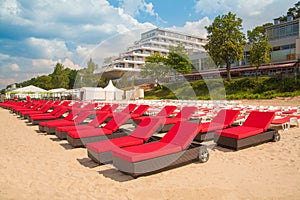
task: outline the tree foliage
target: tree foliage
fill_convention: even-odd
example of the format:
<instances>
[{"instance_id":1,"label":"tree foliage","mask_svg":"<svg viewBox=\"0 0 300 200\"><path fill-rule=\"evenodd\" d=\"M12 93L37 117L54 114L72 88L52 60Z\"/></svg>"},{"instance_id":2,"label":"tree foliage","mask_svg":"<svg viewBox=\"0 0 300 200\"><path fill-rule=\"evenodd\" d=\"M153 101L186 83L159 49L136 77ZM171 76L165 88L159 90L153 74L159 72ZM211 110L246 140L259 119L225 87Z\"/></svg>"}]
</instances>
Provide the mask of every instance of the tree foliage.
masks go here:
<instances>
[{"instance_id":1,"label":"tree foliage","mask_svg":"<svg viewBox=\"0 0 300 200\"><path fill-rule=\"evenodd\" d=\"M235 14L228 12L230 13L220 16L216 17L213 22L210 26L205 27L208 33L208 43L204 47L208 52L212 59L213 59L217 66L226 65L227 73L227 78L230 82L231 76L230 72L231 68L231 63L239 61L243 58L244 47L245 43L245 36L242 30L242 18L237 18Z\"/></svg>"},{"instance_id":2,"label":"tree foliage","mask_svg":"<svg viewBox=\"0 0 300 200\"><path fill-rule=\"evenodd\" d=\"M35 81L34 85L38 87L42 88L46 90L53 89L52 78L53 77L46 75L42 75L44 76L40 76L35 79Z\"/></svg>"},{"instance_id":3,"label":"tree foliage","mask_svg":"<svg viewBox=\"0 0 300 200\"><path fill-rule=\"evenodd\" d=\"M179 46L170 46L168 56L165 62L165 64L173 69L177 72L182 74L186 74L191 73L192 68L188 53L185 50L185 48L181 43L177 45Z\"/></svg>"},{"instance_id":4,"label":"tree foliage","mask_svg":"<svg viewBox=\"0 0 300 200\"><path fill-rule=\"evenodd\" d=\"M155 79L159 82L159 79L163 78L169 75L172 70L175 74L175 77L177 77L178 73L184 74L191 73L192 68L188 53L185 51L185 47L181 44L177 45L179 46L171 46L169 49L169 53L167 57L162 56L158 53L156 53L147 57L145 61L147 63L142 67L141 68L141 73L140 73L143 78L147 77Z\"/></svg>"},{"instance_id":5,"label":"tree foliage","mask_svg":"<svg viewBox=\"0 0 300 200\"><path fill-rule=\"evenodd\" d=\"M270 56L271 46L269 46L268 42L268 38L266 35L265 27L263 26L259 26L255 28L251 31L250 29L247 33L250 46L250 64L256 67L256 80L258 80L258 68L263 64L269 63L270 61Z\"/></svg>"},{"instance_id":6,"label":"tree foliage","mask_svg":"<svg viewBox=\"0 0 300 200\"><path fill-rule=\"evenodd\" d=\"M15 83L17 88L21 87L25 87L30 85L34 85L47 90L57 88L64 88L68 89L82 87L86 86L101 87L105 87L109 81L102 77L100 78L95 75L94 72L99 66L93 62L92 57L88 62L86 68L78 70L74 70L69 68L65 68L61 63L57 63L52 73L51 74L35 77L20 83ZM11 85L7 85L6 89L12 88L12 83Z\"/></svg>"},{"instance_id":7,"label":"tree foliage","mask_svg":"<svg viewBox=\"0 0 300 200\"><path fill-rule=\"evenodd\" d=\"M78 73L77 82L79 84L75 86L77 87L96 87L98 84L98 79L94 72L98 67L98 65L93 62L92 58L91 57L87 64L87 68L85 68L79 71Z\"/></svg>"},{"instance_id":8,"label":"tree foliage","mask_svg":"<svg viewBox=\"0 0 300 200\"><path fill-rule=\"evenodd\" d=\"M287 15L284 15L278 18L281 21L285 21L287 20L287 16L292 16L294 18L300 18L300 1L299 1L293 5L295 6L290 8L289 8L286 14Z\"/></svg>"},{"instance_id":9,"label":"tree foliage","mask_svg":"<svg viewBox=\"0 0 300 200\"><path fill-rule=\"evenodd\" d=\"M78 71L76 70L71 69L67 68L65 69L68 71L69 85L68 89L74 88L75 83Z\"/></svg>"},{"instance_id":10,"label":"tree foliage","mask_svg":"<svg viewBox=\"0 0 300 200\"><path fill-rule=\"evenodd\" d=\"M166 61L166 58L158 53L155 53L155 54L148 56L145 61L146 62L144 66L141 67L141 73L140 73L143 78L149 78L158 79L166 77L170 72L170 68L165 65Z\"/></svg>"},{"instance_id":11,"label":"tree foliage","mask_svg":"<svg viewBox=\"0 0 300 200\"><path fill-rule=\"evenodd\" d=\"M63 65L61 63L57 63L54 69L54 72L50 75L52 79L52 82L53 88L69 88L69 81L70 83L69 76L69 71L65 69Z\"/></svg>"}]
</instances>

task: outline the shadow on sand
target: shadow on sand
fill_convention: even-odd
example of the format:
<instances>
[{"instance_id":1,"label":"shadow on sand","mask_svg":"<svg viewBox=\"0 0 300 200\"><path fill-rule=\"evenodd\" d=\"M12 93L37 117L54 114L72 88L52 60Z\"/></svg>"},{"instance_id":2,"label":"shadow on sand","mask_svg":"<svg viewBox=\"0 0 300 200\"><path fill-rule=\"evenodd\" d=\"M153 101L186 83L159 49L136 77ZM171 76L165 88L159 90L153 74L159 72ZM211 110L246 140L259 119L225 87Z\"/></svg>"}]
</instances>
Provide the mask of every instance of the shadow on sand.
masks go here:
<instances>
[{"instance_id":1,"label":"shadow on sand","mask_svg":"<svg viewBox=\"0 0 300 200\"><path fill-rule=\"evenodd\" d=\"M94 162L94 161L89 158L83 158L79 159L78 157L77 161L82 165L85 167L92 168L98 167L99 165L99 164Z\"/></svg>"},{"instance_id":2,"label":"shadow on sand","mask_svg":"<svg viewBox=\"0 0 300 200\"><path fill-rule=\"evenodd\" d=\"M134 180L134 178L119 171L113 168L111 169L107 169L100 171L99 170L99 174L103 175L104 177L109 178L115 181L122 182L124 182Z\"/></svg>"}]
</instances>

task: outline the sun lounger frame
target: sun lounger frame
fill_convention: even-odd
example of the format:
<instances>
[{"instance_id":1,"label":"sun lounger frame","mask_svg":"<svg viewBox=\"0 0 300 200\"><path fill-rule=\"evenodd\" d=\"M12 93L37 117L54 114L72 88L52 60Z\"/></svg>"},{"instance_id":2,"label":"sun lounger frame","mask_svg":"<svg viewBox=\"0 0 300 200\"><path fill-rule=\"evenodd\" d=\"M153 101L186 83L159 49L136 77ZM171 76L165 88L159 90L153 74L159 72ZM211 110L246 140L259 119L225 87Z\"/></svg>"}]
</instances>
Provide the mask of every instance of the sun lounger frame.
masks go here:
<instances>
[{"instance_id":1,"label":"sun lounger frame","mask_svg":"<svg viewBox=\"0 0 300 200\"><path fill-rule=\"evenodd\" d=\"M188 164L199 161L201 163L207 162L209 158L209 153L205 145L198 143L191 143L187 150L154 158L141 161L137 162L129 162L120 158L113 156L113 164L117 169L123 173L131 176L135 178L140 176L144 176L153 174L167 170L175 168Z\"/></svg>"},{"instance_id":2,"label":"sun lounger frame","mask_svg":"<svg viewBox=\"0 0 300 200\"><path fill-rule=\"evenodd\" d=\"M126 132L122 131L122 129L120 129L115 132L111 134L107 135L95 136L91 137L75 138L70 137L67 133L67 138L66 138L69 144L74 147L83 147L88 143L100 141L108 139L117 138L124 136L128 135L127 134ZM99 129L101 129L100 127Z\"/></svg>"},{"instance_id":3,"label":"sun lounger frame","mask_svg":"<svg viewBox=\"0 0 300 200\"><path fill-rule=\"evenodd\" d=\"M272 129L268 129L268 130L262 133L258 134L248 137L240 139L238 139L216 135L214 137L214 142L219 146L232 149L234 150L238 150L253 146L264 143L268 142L273 141L275 142L280 140L280 135L277 130Z\"/></svg>"}]
</instances>

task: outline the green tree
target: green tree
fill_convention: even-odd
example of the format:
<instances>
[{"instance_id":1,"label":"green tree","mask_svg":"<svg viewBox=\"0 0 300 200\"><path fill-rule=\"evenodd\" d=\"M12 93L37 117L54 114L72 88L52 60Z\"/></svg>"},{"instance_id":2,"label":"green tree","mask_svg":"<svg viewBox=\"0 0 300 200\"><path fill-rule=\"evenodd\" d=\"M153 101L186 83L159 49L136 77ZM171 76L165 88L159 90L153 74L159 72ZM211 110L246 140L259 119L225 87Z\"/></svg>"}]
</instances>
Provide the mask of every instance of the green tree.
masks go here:
<instances>
[{"instance_id":1,"label":"green tree","mask_svg":"<svg viewBox=\"0 0 300 200\"><path fill-rule=\"evenodd\" d=\"M79 79L77 83L80 84L75 87L94 87L98 85L98 79L94 72L98 67L98 65L93 62L92 58L91 57L87 64L87 68L85 68L79 71L78 74L77 78Z\"/></svg>"},{"instance_id":2,"label":"green tree","mask_svg":"<svg viewBox=\"0 0 300 200\"><path fill-rule=\"evenodd\" d=\"M55 69L54 67L54 72L50 75L52 79L52 82L53 88L68 88L69 86L69 77L68 70L65 70L64 66L60 63L57 63Z\"/></svg>"},{"instance_id":3,"label":"green tree","mask_svg":"<svg viewBox=\"0 0 300 200\"><path fill-rule=\"evenodd\" d=\"M290 8L289 8L286 14L286 15L281 16L276 19L279 19L281 21L285 21L287 20L287 16L293 16L293 18L299 18L300 16L300 1L299 1L293 5L295 6Z\"/></svg>"},{"instance_id":4,"label":"green tree","mask_svg":"<svg viewBox=\"0 0 300 200\"><path fill-rule=\"evenodd\" d=\"M192 68L188 53L185 50L185 48L181 43L177 45L179 46L170 46L168 56L165 62L165 64L173 69L177 72L183 74L191 73Z\"/></svg>"},{"instance_id":5,"label":"green tree","mask_svg":"<svg viewBox=\"0 0 300 200\"><path fill-rule=\"evenodd\" d=\"M159 81L159 79L166 77L170 73L170 69L169 67L165 65L166 61L166 58L158 53L155 53L155 54L148 56L145 61L146 63L145 65L141 67L141 71L140 73L143 78L150 78Z\"/></svg>"},{"instance_id":6,"label":"green tree","mask_svg":"<svg viewBox=\"0 0 300 200\"><path fill-rule=\"evenodd\" d=\"M231 67L231 63L233 63L242 60L243 56L245 41L245 36L242 30L242 18L237 18L235 14L229 12L229 13L221 16L217 16L209 27L205 27L208 33L208 43L204 47L208 52L211 57L217 66L226 65L227 77L228 81L231 81L231 72L230 74Z\"/></svg>"},{"instance_id":7,"label":"green tree","mask_svg":"<svg viewBox=\"0 0 300 200\"><path fill-rule=\"evenodd\" d=\"M270 62L270 54L271 46L269 46L268 42L268 38L266 34L266 31L264 26L258 26L251 31L251 30L247 31L248 38L250 45L250 64L256 67L256 81L258 81L258 72L259 66Z\"/></svg>"},{"instance_id":8,"label":"green tree","mask_svg":"<svg viewBox=\"0 0 300 200\"><path fill-rule=\"evenodd\" d=\"M38 87L42 88L46 90L52 89L53 87L52 80L51 76L47 75L42 75L44 76L40 76L36 78L33 84Z\"/></svg>"},{"instance_id":9,"label":"green tree","mask_svg":"<svg viewBox=\"0 0 300 200\"><path fill-rule=\"evenodd\" d=\"M109 82L110 81L106 78L102 76L101 77L98 81L97 86L98 87L102 87L103 89L106 85L107 87L107 85Z\"/></svg>"},{"instance_id":10,"label":"green tree","mask_svg":"<svg viewBox=\"0 0 300 200\"><path fill-rule=\"evenodd\" d=\"M72 89L74 86L76 79L78 71L79 70L77 70L66 68L65 70L68 75L69 82L68 86L69 87L65 89Z\"/></svg>"}]
</instances>

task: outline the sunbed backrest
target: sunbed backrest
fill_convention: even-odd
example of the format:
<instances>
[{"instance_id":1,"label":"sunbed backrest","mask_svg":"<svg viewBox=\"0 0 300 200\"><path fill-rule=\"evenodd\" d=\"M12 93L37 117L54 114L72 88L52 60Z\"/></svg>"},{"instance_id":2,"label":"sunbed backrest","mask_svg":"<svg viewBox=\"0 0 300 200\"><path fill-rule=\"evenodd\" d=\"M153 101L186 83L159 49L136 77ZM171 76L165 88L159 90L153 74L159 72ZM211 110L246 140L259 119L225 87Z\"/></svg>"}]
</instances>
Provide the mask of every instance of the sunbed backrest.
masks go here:
<instances>
[{"instance_id":1,"label":"sunbed backrest","mask_svg":"<svg viewBox=\"0 0 300 200\"><path fill-rule=\"evenodd\" d=\"M76 101L72 106L74 108L78 108L84 103Z\"/></svg>"},{"instance_id":2,"label":"sunbed backrest","mask_svg":"<svg viewBox=\"0 0 300 200\"><path fill-rule=\"evenodd\" d=\"M104 122L109 115L109 112L98 112L96 117L90 122L88 124L89 126L93 126L94 127L98 126L103 122Z\"/></svg>"},{"instance_id":3,"label":"sunbed backrest","mask_svg":"<svg viewBox=\"0 0 300 200\"><path fill-rule=\"evenodd\" d=\"M211 123L214 124L224 124L226 126L230 126L234 121L236 119L240 112L239 110L230 110L222 109L224 110L220 110L216 116L212 119Z\"/></svg>"},{"instance_id":4,"label":"sunbed backrest","mask_svg":"<svg viewBox=\"0 0 300 200\"><path fill-rule=\"evenodd\" d=\"M238 116L240 112L240 110L226 110L226 114L224 122L224 124L229 126L232 125L232 124L236 119Z\"/></svg>"},{"instance_id":5,"label":"sunbed backrest","mask_svg":"<svg viewBox=\"0 0 300 200\"><path fill-rule=\"evenodd\" d=\"M69 110L65 107L63 108L57 112L54 116L56 117L60 117Z\"/></svg>"},{"instance_id":6,"label":"sunbed backrest","mask_svg":"<svg viewBox=\"0 0 300 200\"><path fill-rule=\"evenodd\" d=\"M121 112L129 114L138 106L135 104L128 104Z\"/></svg>"},{"instance_id":7,"label":"sunbed backrest","mask_svg":"<svg viewBox=\"0 0 300 200\"><path fill-rule=\"evenodd\" d=\"M107 105L102 106L99 111L107 111L112 112L112 108L109 104L105 104Z\"/></svg>"},{"instance_id":8,"label":"sunbed backrest","mask_svg":"<svg viewBox=\"0 0 300 200\"><path fill-rule=\"evenodd\" d=\"M258 128L262 128L265 132L267 130L275 116L275 112L266 112L252 111L249 115L246 120L243 124L243 126L254 127Z\"/></svg>"},{"instance_id":9,"label":"sunbed backrest","mask_svg":"<svg viewBox=\"0 0 300 200\"><path fill-rule=\"evenodd\" d=\"M123 125L130 117L131 116L127 113L117 112L118 113L114 113L112 119L103 127L110 130L114 132L118 130L122 124Z\"/></svg>"},{"instance_id":10,"label":"sunbed backrest","mask_svg":"<svg viewBox=\"0 0 300 200\"><path fill-rule=\"evenodd\" d=\"M70 101L64 101L59 105L63 106L67 106L72 102Z\"/></svg>"},{"instance_id":11,"label":"sunbed backrest","mask_svg":"<svg viewBox=\"0 0 300 200\"><path fill-rule=\"evenodd\" d=\"M198 133L199 132L198 123L189 122L185 121L186 122L177 122L166 134L160 141L160 142L169 143L181 146L182 149L186 149L188 146L196 136Z\"/></svg>"},{"instance_id":12,"label":"sunbed backrest","mask_svg":"<svg viewBox=\"0 0 300 200\"><path fill-rule=\"evenodd\" d=\"M166 106L156 115L159 116L164 117L168 117L169 115L173 113L173 111L178 107L174 106Z\"/></svg>"},{"instance_id":13,"label":"sunbed backrest","mask_svg":"<svg viewBox=\"0 0 300 200\"><path fill-rule=\"evenodd\" d=\"M141 115L145 113L149 107L149 105L140 105L137 109L132 112L133 115Z\"/></svg>"},{"instance_id":14,"label":"sunbed backrest","mask_svg":"<svg viewBox=\"0 0 300 200\"><path fill-rule=\"evenodd\" d=\"M111 110L113 111L117 109L119 105L120 104L114 104L112 105L111 106Z\"/></svg>"},{"instance_id":15,"label":"sunbed backrest","mask_svg":"<svg viewBox=\"0 0 300 200\"><path fill-rule=\"evenodd\" d=\"M186 119L186 120L190 119L192 115L196 112L197 108L195 107L191 107L185 106L187 107L183 107L179 113L175 116L175 118L182 119Z\"/></svg>"},{"instance_id":16,"label":"sunbed backrest","mask_svg":"<svg viewBox=\"0 0 300 200\"><path fill-rule=\"evenodd\" d=\"M156 132L160 125L162 125L161 119L159 118L144 118L141 123L131 132L130 136L136 137L137 138L141 138L146 140L151 137L154 132Z\"/></svg>"},{"instance_id":17,"label":"sunbed backrest","mask_svg":"<svg viewBox=\"0 0 300 200\"><path fill-rule=\"evenodd\" d=\"M80 123L84 121L90 114L91 116L91 112L89 111L83 111L79 113L74 120L75 123Z\"/></svg>"}]
</instances>

